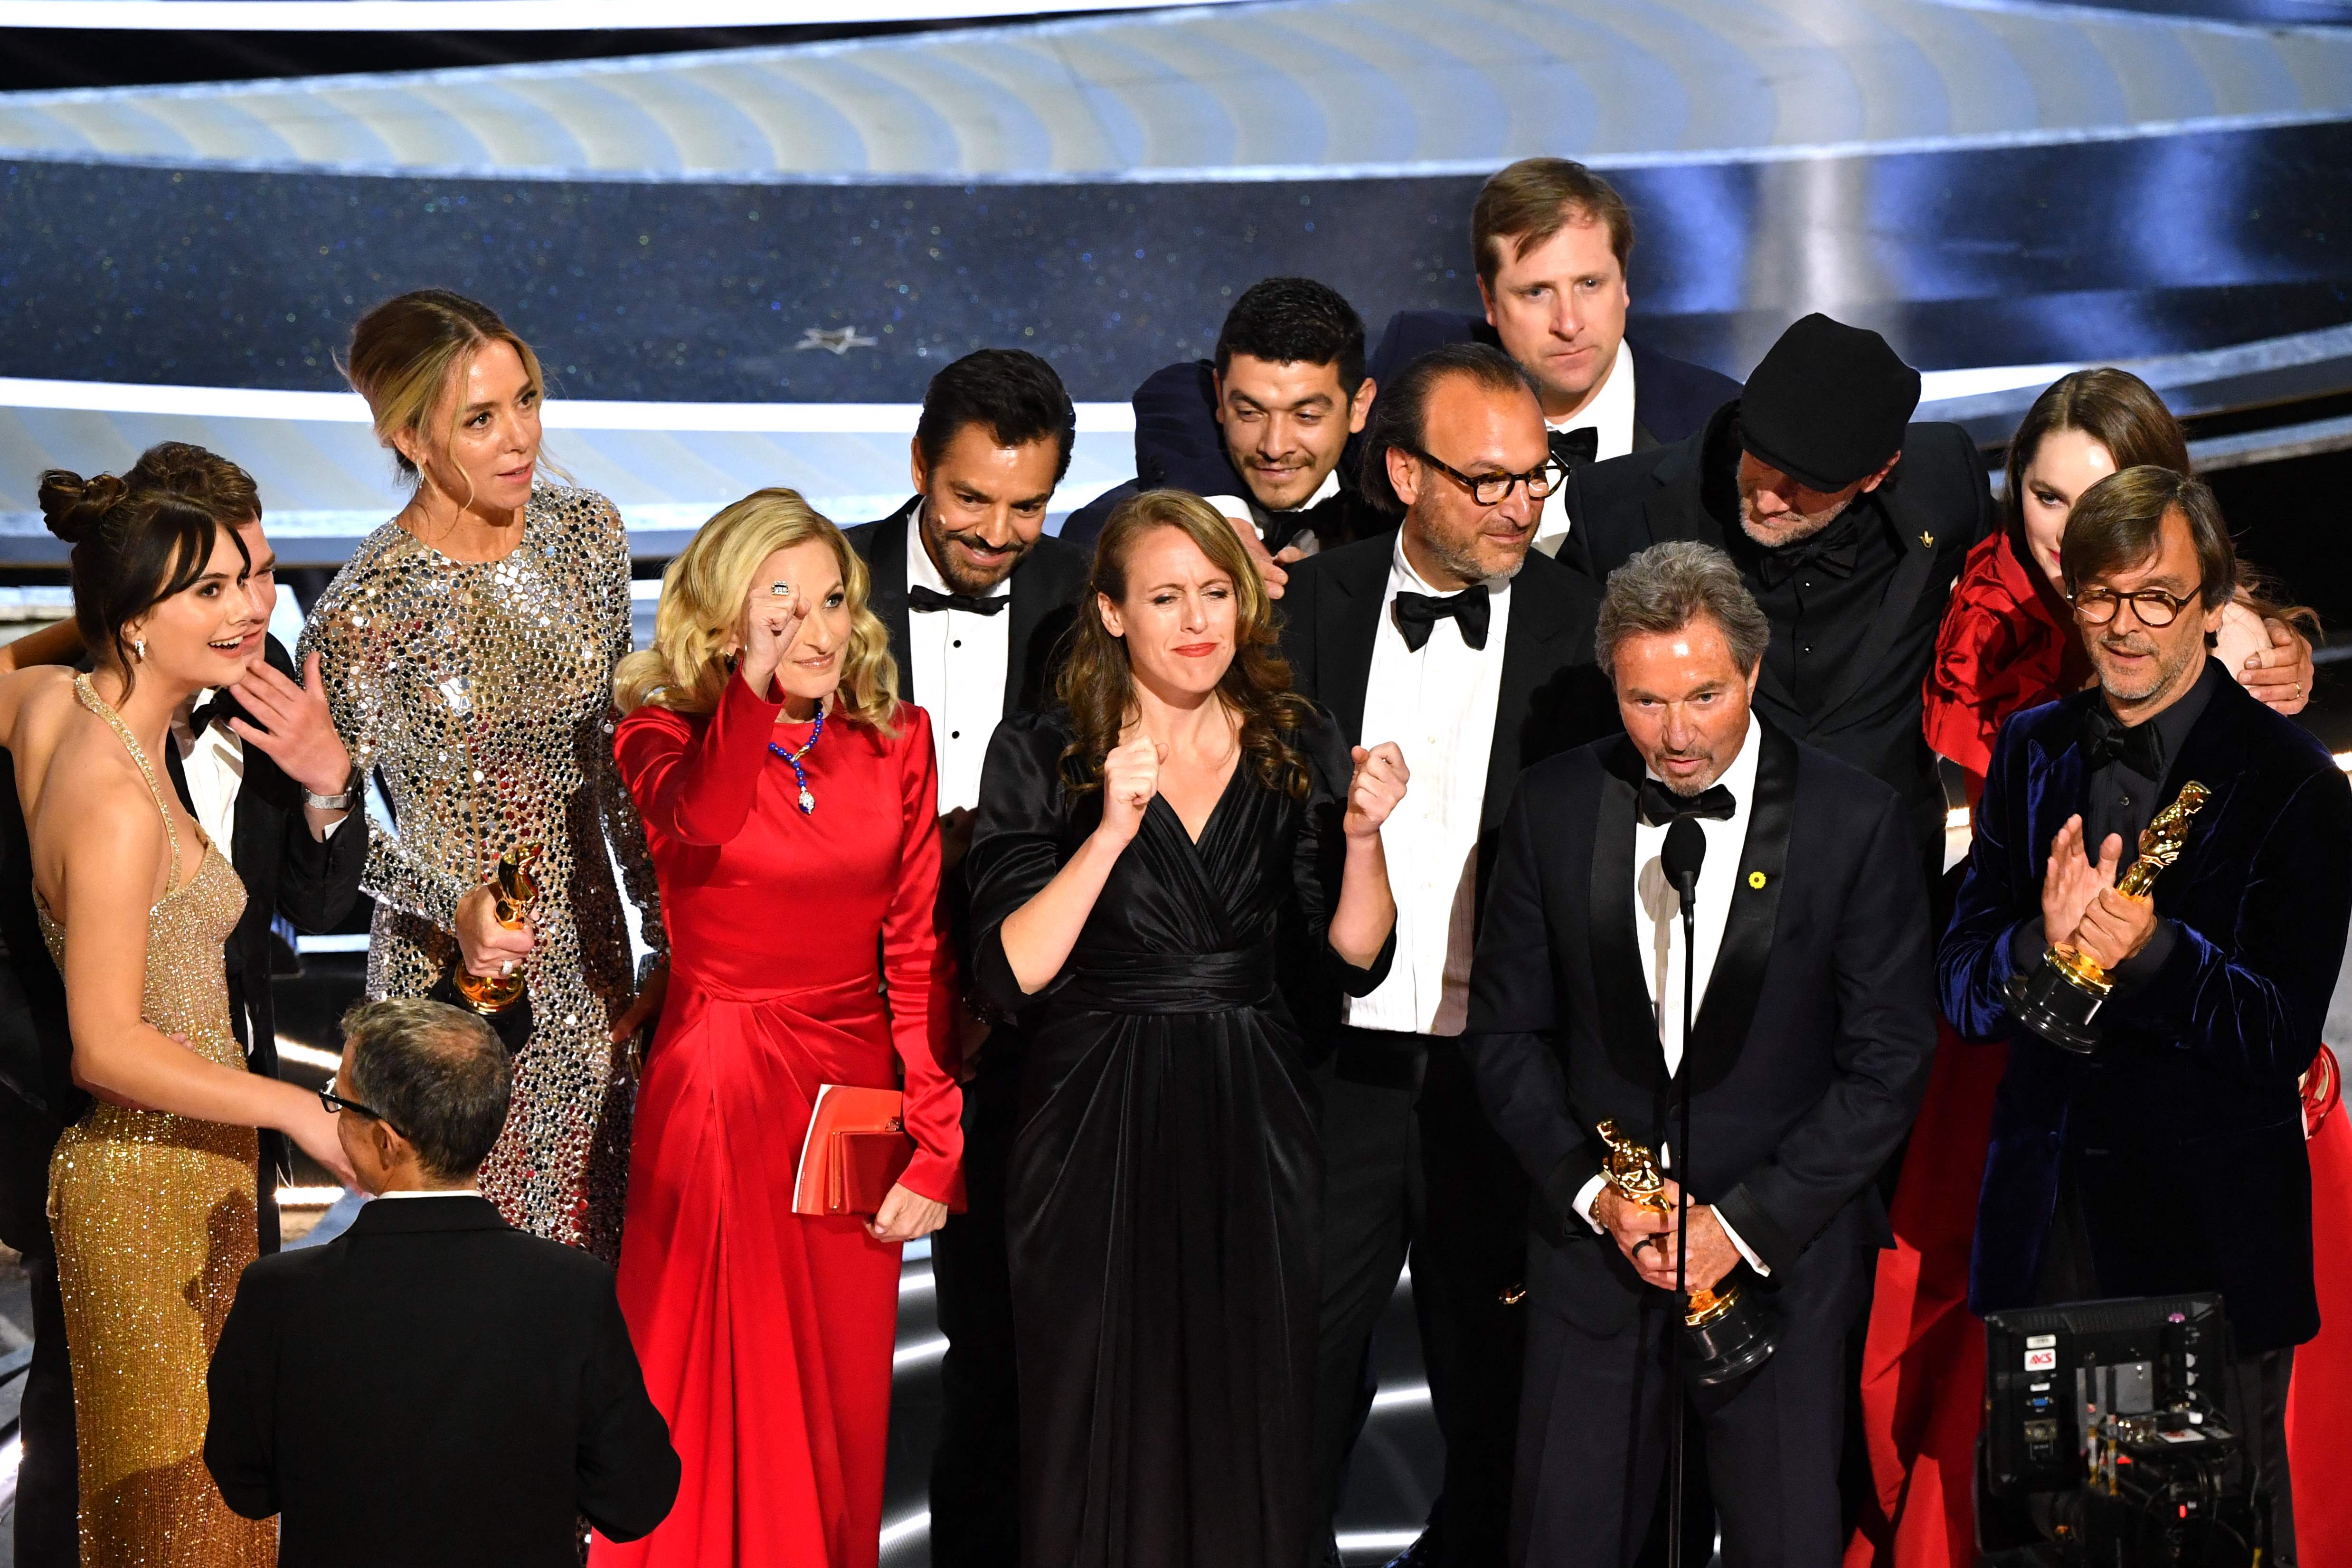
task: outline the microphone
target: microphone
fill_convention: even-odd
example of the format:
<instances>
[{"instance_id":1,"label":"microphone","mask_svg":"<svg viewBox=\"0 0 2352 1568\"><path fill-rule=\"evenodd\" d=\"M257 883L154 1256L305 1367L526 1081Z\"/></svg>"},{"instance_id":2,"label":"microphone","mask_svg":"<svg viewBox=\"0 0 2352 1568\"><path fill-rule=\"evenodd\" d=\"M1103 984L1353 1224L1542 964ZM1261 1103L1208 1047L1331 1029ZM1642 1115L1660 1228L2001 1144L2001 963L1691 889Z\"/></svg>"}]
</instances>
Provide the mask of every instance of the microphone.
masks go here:
<instances>
[{"instance_id":1,"label":"microphone","mask_svg":"<svg viewBox=\"0 0 2352 1568\"><path fill-rule=\"evenodd\" d=\"M1689 919L1694 907L1696 883L1706 849L1706 835L1696 817L1678 816L1667 828L1661 854L1661 865L1665 878L1678 891L1685 918Z\"/></svg>"}]
</instances>

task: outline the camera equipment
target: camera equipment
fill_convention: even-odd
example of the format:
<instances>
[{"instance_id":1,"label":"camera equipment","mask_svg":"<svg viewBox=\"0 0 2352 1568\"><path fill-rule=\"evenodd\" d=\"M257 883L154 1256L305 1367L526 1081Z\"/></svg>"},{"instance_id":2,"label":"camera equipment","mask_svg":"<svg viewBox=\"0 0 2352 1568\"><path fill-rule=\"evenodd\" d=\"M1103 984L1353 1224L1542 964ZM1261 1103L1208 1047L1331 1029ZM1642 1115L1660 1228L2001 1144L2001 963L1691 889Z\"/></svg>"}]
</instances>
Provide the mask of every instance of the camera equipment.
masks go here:
<instances>
[{"instance_id":1,"label":"camera equipment","mask_svg":"<svg viewBox=\"0 0 2352 1568\"><path fill-rule=\"evenodd\" d=\"M2267 1515L2236 1462L2241 1444L2221 1410L2220 1372L2227 1343L2221 1301L2217 1294L2085 1302L1993 1314L1987 1319L1986 1426L1979 1441L1977 1484L1978 1537L1987 1564L2062 1568L2248 1568L2267 1554Z\"/></svg>"}]
</instances>

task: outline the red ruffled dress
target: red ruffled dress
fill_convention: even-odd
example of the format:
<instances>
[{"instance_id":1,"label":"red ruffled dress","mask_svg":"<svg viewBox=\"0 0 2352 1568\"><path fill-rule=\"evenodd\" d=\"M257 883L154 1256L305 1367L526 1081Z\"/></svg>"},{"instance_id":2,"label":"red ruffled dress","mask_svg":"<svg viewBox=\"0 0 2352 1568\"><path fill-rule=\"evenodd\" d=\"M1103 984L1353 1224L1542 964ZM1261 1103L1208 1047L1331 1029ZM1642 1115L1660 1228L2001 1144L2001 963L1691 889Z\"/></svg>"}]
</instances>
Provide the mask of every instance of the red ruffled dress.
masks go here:
<instances>
[{"instance_id":1,"label":"red ruffled dress","mask_svg":"<svg viewBox=\"0 0 2352 1568\"><path fill-rule=\"evenodd\" d=\"M1945 1026L1890 1211L1895 1246L1881 1254L1863 1366L1862 1406L1878 1510L1866 1510L1844 1557L1845 1568L1966 1568L1974 1562L1974 1455L1983 1397L1983 1323L1967 1309L1971 1245L1996 1091L2007 1067L2005 1044L1966 1042ZM2000 726L2011 715L2081 689L2092 672L2065 603L2005 531L1983 539L1969 553L1947 610L1925 691L1925 732L1933 751L1962 768L1970 808L1977 805ZM2352 1563L2352 1502L2330 1505L2319 1486L2327 1460L2352 1442L2352 1324L2298 1351L2289 1419L2290 1456L2297 1464L2296 1524L2303 1561ZM2352 1144L2343 1117L2309 1106L2319 1293L2324 1303L2352 1297ZM2333 1058L2325 1057L2311 1076L2315 1086L2333 1079ZM2311 1389L2343 1390L2347 1397L2317 1397Z\"/></svg>"},{"instance_id":2,"label":"red ruffled dress","mask_svg":"<svg viewBox=\"0 0 2352 1568\"><path fill-rule=\"evenodd\" d=\"M640 809L661 888L673 963L665 1008L640 1087L616 1289L651 1395L669 1424L685 1478L672 1514L643 1542L593 1543L597 1568L871 1568L877 1559L901 1247L874 1241L858 1216L803 1216L792 1212L795 1169L820 1084L905 1089L904 1122L919 1148L901 1182L916 1194L950 1203L960 1194L961 1099L953 1061L951 960L939 916L940 847L930 724L921 709L900 706L895 736L836 717L803 761L816 807L803 815L792 766L767 748L805 744L810 726L775 723L779 709L730 679L715 715L692 718L648 705L623 721L614 738L620 770Z\"/></svg>"}]
</instances>

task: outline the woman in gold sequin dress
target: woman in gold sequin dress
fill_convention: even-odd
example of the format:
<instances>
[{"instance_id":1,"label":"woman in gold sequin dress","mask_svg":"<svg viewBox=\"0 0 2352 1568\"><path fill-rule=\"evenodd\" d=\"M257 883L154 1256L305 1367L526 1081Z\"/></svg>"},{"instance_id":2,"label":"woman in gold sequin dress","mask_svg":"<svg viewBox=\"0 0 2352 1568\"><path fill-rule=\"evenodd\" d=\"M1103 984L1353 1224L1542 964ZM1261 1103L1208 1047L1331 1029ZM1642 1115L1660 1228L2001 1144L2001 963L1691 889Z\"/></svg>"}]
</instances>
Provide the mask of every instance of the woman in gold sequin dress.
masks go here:
<instances>
[{"instance_id":1,"label":"woman in gold sequin dress","mask_svg":"<svg viewBox=\"0 0 2352 1568\"><path fill-rule=\"evenodd\" d=\"M619 515L601 495L537 482L543 380L533 353L485 306L442 290L405 294L373 309L355 328L348 374L371 407L379 437L417 485L412 503L362 543L313 609L303 646L320 651L330 708L357 765L383 779L397 830L374 827L363 886L377 900L367 981L371 997L425 995L458 959L476 974L525 973L533 1030L517 1061L511 1119L481 1174L482 1189L511 1224L612 1258L617 1255L633 1091L620 1047L659 1007L661 969L635 987L627 923L611 868L617 858L652 949L664 950L655 886L636 814L613 767L611 668L631 647L628 547ZM484 879L501 853L526 842L544 846L533 870L541 889L526 931L499 927Z\"/></svg>"},{"instance_id":2,"label":"woman in gold sequin dress","mask_svg":"<svg viewBox=\"0 0 2352 1568\"><path fill-rule=\"evenodd\" d=\"M47 667L0 677L0 742L12 754L29 837L37 913L65 983L75 1079L100 1100L58 1140L48 1187L78 1419L80 1562L88 1568L246 1568L275 1562L275 1525L231 1513L204 1467L207 1367L244 1267L257 1257L257 1126L281 1130L344 1182L352 1179L330 1112L308 1091L249 1074L231 1029L223 945L244 908L243 887L223 847L212 845L158 774L173 712L199 690L233 685L248 661L247 637L263 619L247 590L247 556L233 530L178 498L52 470L39 490L52 531L72 543L76 617L96 668L86 677Z\"/></svg>"}]
</instances>

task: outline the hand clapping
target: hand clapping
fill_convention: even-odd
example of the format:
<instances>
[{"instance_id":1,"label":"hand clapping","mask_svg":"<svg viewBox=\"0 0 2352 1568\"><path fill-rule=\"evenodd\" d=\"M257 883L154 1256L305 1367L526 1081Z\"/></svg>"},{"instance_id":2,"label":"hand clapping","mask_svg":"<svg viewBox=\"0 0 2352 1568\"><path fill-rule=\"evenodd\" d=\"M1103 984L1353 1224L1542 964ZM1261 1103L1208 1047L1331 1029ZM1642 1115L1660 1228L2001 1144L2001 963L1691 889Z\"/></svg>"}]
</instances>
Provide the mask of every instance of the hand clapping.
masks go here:
<instances>
[{"instance_id":1,"label":"hand clapping","mask_svg":"<svg viewBox=\"0 0 2352 1568\"><path fill-rule=\"evenodd\" d=\"M764 700L774 674L795 640L810 609L807 598L795 585L756 582L748 596L731 652L740 655L740 670L747 685Z\"/></svg>"},{"instance_id":2,"label":"hand clapping","mask_svg":"<svg viewBox=\"0 0 2352 1568\"><path fill-rule=\"evenodd\" d=\"M1165 751L1147 734L1140 732L1107 752L1103 766L1103 829L1121 844L1131 841L1141 824L1143 816L1158 789L1158 773Z\"/></svg>"},{"instance_id":3,"label":"hand clapping","mask_svg":"<svg viewBox=\"0 0 2352 1568\"><path fill-rule=\"evenodd\" d=\"M2045 939L2051 943L2072 942L2086 911L2103 889L2114 888L2122 851L2121 837L2110 834L2101 847L2101 857L2095 867L2085 856L2083 818L2071 816L2053 841L2047 860L2042 900Z\"/></svg>"},{"instance_id":4,"label":"hand clapping","mask_svg":"<svg viewBox=\"0 0 2352 1568\"><path fill-rule=\"evenodd\" d=\"M1401 751L1394 742L1383 742L1374 748L1354 747L1351 753L1354 768L1349 790L1343 826L1349 837L1364 837L1377 834L1396 805L1405 797L1410 773Z\"/></svg>"}]
</instances>

